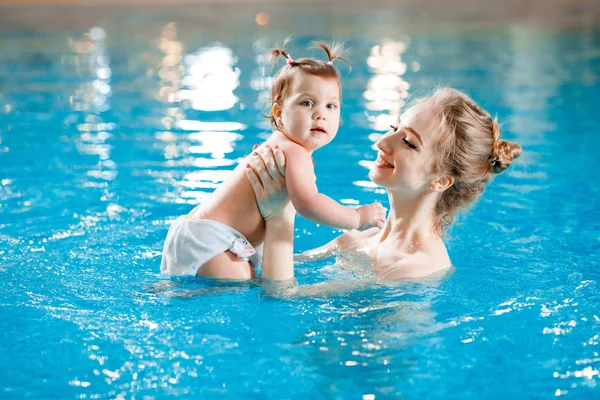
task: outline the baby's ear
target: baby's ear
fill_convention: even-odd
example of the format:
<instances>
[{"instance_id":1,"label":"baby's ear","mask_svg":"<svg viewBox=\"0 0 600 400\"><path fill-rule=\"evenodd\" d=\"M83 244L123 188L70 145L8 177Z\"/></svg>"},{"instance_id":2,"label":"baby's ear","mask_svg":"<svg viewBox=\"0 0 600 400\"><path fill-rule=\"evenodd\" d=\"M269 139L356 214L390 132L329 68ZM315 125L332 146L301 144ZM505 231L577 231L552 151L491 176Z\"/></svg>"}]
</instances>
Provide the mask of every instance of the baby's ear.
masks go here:
<instances>
[{"instance_id":1,"label":"baby's ear","mask_svg":"<svg viewBox=\"0 0 600 400\"><path fill-rule=\"evenodd\" d=\"M273 117L276 119L281 117L282 110L278 103L274 103L272 107L272 111L271 112Z\"/></svg>"}]
</instances>

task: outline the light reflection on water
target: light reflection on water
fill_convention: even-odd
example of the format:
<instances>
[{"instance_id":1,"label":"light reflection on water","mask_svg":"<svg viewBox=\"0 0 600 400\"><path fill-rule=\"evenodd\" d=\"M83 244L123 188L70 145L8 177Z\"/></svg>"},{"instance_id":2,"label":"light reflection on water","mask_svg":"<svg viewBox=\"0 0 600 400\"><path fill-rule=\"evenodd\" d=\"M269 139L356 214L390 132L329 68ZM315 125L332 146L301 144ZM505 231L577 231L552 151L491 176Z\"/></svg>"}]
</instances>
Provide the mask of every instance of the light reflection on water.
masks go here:
<instances>
[{"instance_id":1,"label":"light reflection on water","mask_svg":"<svg viewBox=\"0 0 600 400\"><path fill-rule=\"evenodd\" d=\"M90 111L98 113L106 111L111 107L107 102L111 94L110 78L112 73L109 63L110 61L106 53L105 45L106 39L106 32L100 27L93 27L79 39L69 38L68 44L75 54L70 60L75 69L74 73L80 76L90 74L91 81L81 83L69 100L74 111Z\"/></svg>"},{"instance_id":2,"label":"light reflection on water","mask_svg":"<svg viewBox=\"0 0 600 400\"><path fill-rule=\"evenodd\" d=\"M369 79L366 90L363 95L367 101L365 105L367 110L378 111L383 111L384 113L371 119L373 123L373 129L380 131L387 130L394 117L399 114L401 109L409 95L410 84L401 78L405 73L407 68L406 64L402 61L402 55L407 49L408 43L397 41L386 40L382 45L378 45L373 47L370 55L367 59L367 64L374 73L373 77Z\"/></svg>"},{"instance_id":3,"label":"light reflection on water","mask_svg":"<svg viewBox=\"0 0 600 400\"><path fill-rule=\"evenodd\" d=\"M235 145L243 136L229 131L245 130L246 126L237 122L229 121L218 122L187 119L185 109L192 109L207 112L214 112L228 110L238 103L239 98L233 94L239 83L240 69L235 67L237 61L231 49L219 44L204 46L191 53L184 53L184 44L177 39L177 23L169 23L162 28L162 35L157 42L159 48L164 54L158 72L160 83L157 98L170 105L161 121L165 128L170 130L156 134L157 138L165 142L163 149L165 159L175 161L168 164L172 167L179 166L192 166L205 171L201 173L189 173L177 184L181 186L179 197L187 203L196 204L204 199L228 173L211 168L234 166L235 161L226 158L226 154L234 152ZM172 130L197 131L185 136L171 131ZM211 119L206 113L204 119ZM209 157L198 156L206 153ZM168 177L162 174L161 179Z\"/></svg>"},{"instance_id":4,"label":"light reflection on water","mask_svg":"<svg viewBox=\"0 0 600 400\"><path fill-rule=\"evenodd\" d=\"M209 47L201 48L197 53L185 55L184 60L186 67L187 74L183 79L183 83L188 89L183 89L176 93L182 99L191 100L191 107L197 110L208 111L217 111L230 109L237 103L238 99L233 93L239 84L240 69L233 67L237 62L230 48L219 45L214 45Z\"/></svg>"},{"instance_id":5,"label":"light reflection on water","mask_svg":"<svg viewBox=\"0 0 600 400\"><path fill-rule=\"evenodd\" d=\"M102 188L101 201L110 201L114 195L105 182L111 182L115 180L118 174L117 164L111 159L112 146L108 141L113 135L107 131L115 129L116 125L112 122L105 122L101 114L110 110L110 98L112 94L111 83L112 71L110 67L110 60L106 48L106 33L104 29L96 26L92 28L77 39L69 37L68 42L69 46L75 54L68 58L67 64L73 67L73 73L83 78L68 101L72 110L84 116L84 122L75 126L81 133L76 141L76 145L80 154L95 155L100 159L93 168L87 171L87 176L94 179L83 183L83 188Z\"/></svg>"},{"instance_id":6,"label":"light reflection on water","mask_svg":"<svg viewBox=\"0 0 600 400\"><path fill-rule=\"evenodd\" d=\"M342 71L344 88L343 125L334 143L314 154L319 187L328 195L351 205L386 199L384 192L365 176L374 158L373 144L411 96L444 82L466 90L498 116L507 138L523 143L526 151L517 164L493 182L475 208L456 227L448 243L456 268L454 276L431 285L406 283L383 287L372 282L360 260L344 259L298 265L298 278L302 284L342 281L304 289L308 297L277 301L261 292L257 281L241 285L192 279L163 280L157 273L161 247L170 222L200 202L229 175L241 157L268 135L268 121L262 117L273 73L264 53L284 36L267 31L253 38L191 32L188 23L164 20L131 24L148 30L142 35L126 35L121 28L91 24L80 32L7 32L6 46L0 50L0 277L3 286L0 367L6 372L1 383L19 397L56 393L68 397L169 396L230 396L314 397L315 392L334 398L444 397L459 392L463 398L537 396L543 393L592 397L598 381L597 263L591 255L598 252L598 177L592 167L598 145L596 112L598 36L595 31L563 34L516 26L466 35L437 33L381 34L379 28L357 20L360 35L347 37L353 72ZM295 239L300 250L323 244L337 232L299 219ZM301 57L309 41L327 36L325 31L291 41L290 53ZM52 378L38 371L53 371Z\"/></svg>"}]
</instances>

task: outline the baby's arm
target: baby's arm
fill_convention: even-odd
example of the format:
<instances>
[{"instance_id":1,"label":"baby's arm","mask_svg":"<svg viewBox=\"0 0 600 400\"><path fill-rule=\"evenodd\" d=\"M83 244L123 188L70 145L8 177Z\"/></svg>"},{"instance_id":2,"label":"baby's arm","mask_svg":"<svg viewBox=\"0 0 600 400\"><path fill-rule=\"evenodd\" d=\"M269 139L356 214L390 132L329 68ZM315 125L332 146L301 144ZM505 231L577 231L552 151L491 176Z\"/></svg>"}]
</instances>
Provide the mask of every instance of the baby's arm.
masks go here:
<instances>
[{"instance_id":1,"label":"baby's arm","mask_svg":"<svg viewBox=\"0 0 600 400\"><path fill-rule=\"evenodd\" d=\"M284 151L286 158L286 183L289 197L298 213L306 218L318 223L337 228L352 229L362 229L373 226L383 226L385 215L383 207L377 203L357 208L341 205L329 197L318 192L312 159L309 153L303 148L295 144L285 146Z\"/></svg>"}]
</instances>

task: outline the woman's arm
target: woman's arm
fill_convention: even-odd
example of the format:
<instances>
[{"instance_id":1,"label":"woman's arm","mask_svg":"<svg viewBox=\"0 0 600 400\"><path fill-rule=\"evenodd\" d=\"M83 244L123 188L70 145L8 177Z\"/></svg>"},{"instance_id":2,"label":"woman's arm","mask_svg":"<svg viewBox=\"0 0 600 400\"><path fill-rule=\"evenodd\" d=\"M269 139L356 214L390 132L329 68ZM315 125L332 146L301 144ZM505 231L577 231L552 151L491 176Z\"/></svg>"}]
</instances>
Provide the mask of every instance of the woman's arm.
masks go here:
<instances>
[{"instance_id":1,"label":"woman's arm","mask_svg":"<svg viewBox=\"0 0 600 400\"><path fill-rule=\"evenodd\" d=\"M293 251L294 220L283 218L272 218L265 221L266 225L265 244L262 262L262 277L268 279L279 281L286 281L294 278Z\"/></svg>"},{"instance_id":2,"label":"woman's arm","mask_svg":"<svg viewBox=\"0 0 600 400\"><path fill-rule=\"evenodd\" d=\"M365 231L351 230L339 236L323 246L310 250L308 250L300 254L294 255L294 261L318 261L329 257L336 253L349 253L372 246L372 240L381 230L378 228L371 228Z\"/></svg>"},{"instance_id":3,"label":"woman's arm","mask_svg":"<svg viewBox=\"0 0 600 400\"><path fill-rule=\"evenodd\" d=\"M297 262L304 262L317 261L322 260L331 256L337 251L338 247L337 243L338 237L328 243L315 249L307 250L299 254L294 254L293 260Z\"/></svg>"},{"instance_id":4,"label":"woman's arm","mask_svg":"<svg viewBox=\"0 0 600 400\"><path fill-rule=\"evenodd\" d=\"M294 224L295 211L287 196L285 173L285 158L281 149L276 146L272 148L266 144L255 151L253 157L249 158L246 168L246 174L255 192L258 207L265 221L266 229L263 254L262 277L267 280L278 281L287 281L294 278L293 254Z\"/></svg>"}]
</instances>

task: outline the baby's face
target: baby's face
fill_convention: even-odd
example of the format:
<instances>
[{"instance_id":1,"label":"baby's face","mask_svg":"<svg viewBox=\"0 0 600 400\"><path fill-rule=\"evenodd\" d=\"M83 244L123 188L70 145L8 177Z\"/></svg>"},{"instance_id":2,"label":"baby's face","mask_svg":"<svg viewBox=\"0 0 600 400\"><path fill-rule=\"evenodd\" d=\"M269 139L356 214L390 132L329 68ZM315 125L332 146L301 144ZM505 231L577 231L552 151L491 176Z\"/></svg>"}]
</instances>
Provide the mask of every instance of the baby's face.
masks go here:
<instances>
[{"instance_id":1,"label":"baby's face","mask_svg":"<svg viewBox=\"0 0 600 400\"><path fill-rule=\"evenodd\" d=\"M329 78L324 78L300 72L294 79L290 93L284 101L282 106L279 110L284 133L288 138L311 152L329 143L337 134L340 116L340 89L336 80Z\"/></svg>"}]
</instances>

